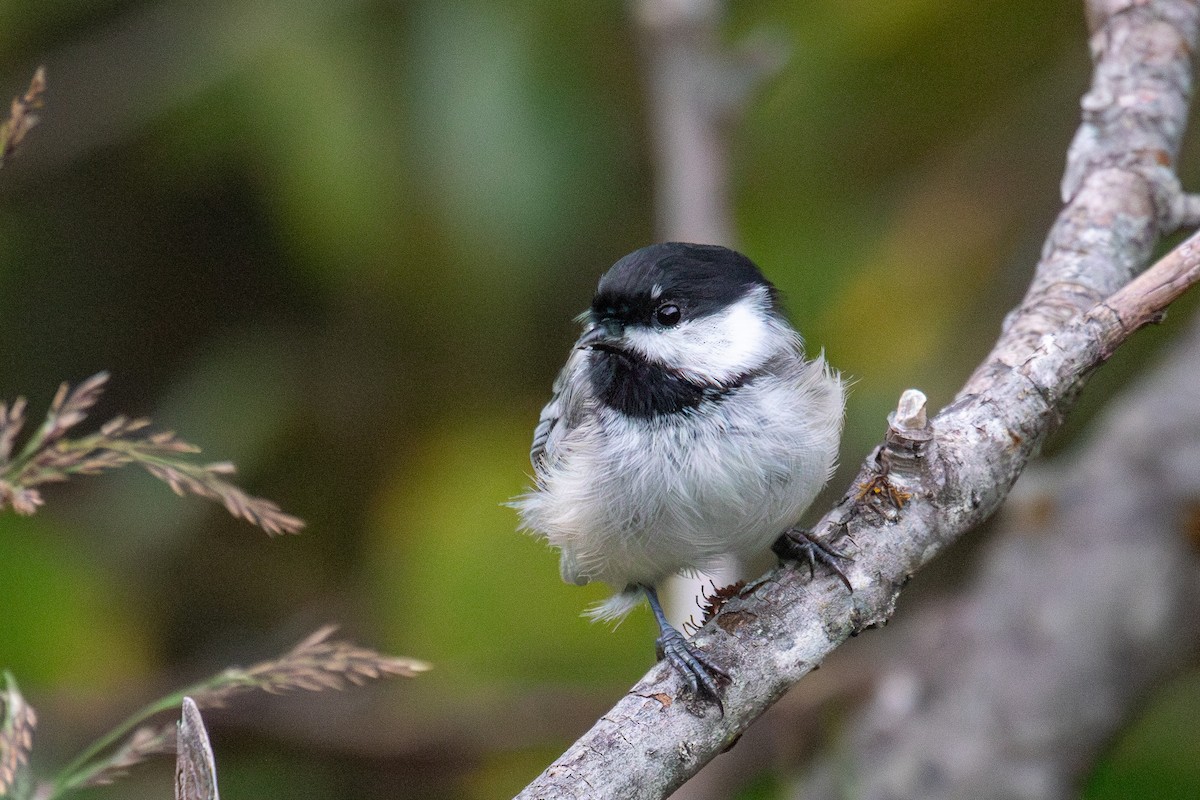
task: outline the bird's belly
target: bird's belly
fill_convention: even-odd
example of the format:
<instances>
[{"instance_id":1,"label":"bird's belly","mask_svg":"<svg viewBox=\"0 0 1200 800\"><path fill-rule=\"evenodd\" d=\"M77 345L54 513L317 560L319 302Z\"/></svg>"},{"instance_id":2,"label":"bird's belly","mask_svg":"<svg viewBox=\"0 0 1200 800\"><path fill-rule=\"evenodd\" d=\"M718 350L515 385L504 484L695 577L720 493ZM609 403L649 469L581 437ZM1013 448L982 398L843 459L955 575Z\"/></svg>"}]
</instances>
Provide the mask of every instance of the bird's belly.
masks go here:
<instances>
[{"instance_id":1,"label":"bird's belly","mask_svg":"<svg viewBox=\"0 0 1200 800\"><path fill-rule=\"evenodd\" d=\"M794 454L803 450L777 433L730 424L728 420L693 418L686 424L632 424L619 417L611 417L583 433L590 441L574 450L572 460L554 475L552 524L541 526L550 542L563 550L564 578L576 582L599 579L619 587L629 583L653 583L679 571L704 567L724 553L747 554L764 551L778 534L796 522L823 482L828 465L817 468L797 459Z\"/></svg>"}]
</instances>

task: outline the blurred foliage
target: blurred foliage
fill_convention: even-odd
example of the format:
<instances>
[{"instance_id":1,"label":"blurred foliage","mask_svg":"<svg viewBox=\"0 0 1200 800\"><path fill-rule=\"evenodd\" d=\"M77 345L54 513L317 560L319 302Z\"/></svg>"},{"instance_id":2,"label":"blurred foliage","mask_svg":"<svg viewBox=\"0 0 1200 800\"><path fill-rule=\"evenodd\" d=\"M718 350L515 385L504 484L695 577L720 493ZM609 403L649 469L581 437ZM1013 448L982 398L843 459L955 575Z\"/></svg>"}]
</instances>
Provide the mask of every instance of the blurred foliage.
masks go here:
<instances>
[{"instance_id":1,"label":"blurred foliage","mask_svg":"<svg viewBox=\"0 0 1200 800\"><path fill-rule=\"evenodd\" d=\"M432 431L421 452L407 455L403 475L394 479L395 494L384 499L380 517L372 526L372 547L367 555L372 595L379 600L370 611L397 639L386 644L398 652L419 651L440 666L433 681L480 683L504 682L517 687L567 683L608 685L617 690L645 665L656 634L648 613L621 626L617 636L608 636L580 616L586 606L609 595L603 586L571 587L559 580L557 554L531 537L513 537L513 512L493 500L517 495L526 487L528 433L521 418L505 420L477 417L441 434ZM557 632L552 647L545 640L548 629ZM463 486L479 487L465 496Z\"/></svg>"},{"instance_id":2,"label":"blurred foliage","mask_svg":"<svg viewBox=\"0 0 1200 800\"><path fill-rule=\"evenodd\" d=\"M94 691L110 689L144 675L152 648L146 624L147 610L138 594L102 573L55 528L40 518L21 518L10 512L0 515L0 608L4 609L4 622L0 627L0 647L4 668L19 676L27 691L62 684L73 685Z\"/></svg>"},{"instance_id":3,"label":"blurred foliage","mask_svg":"<svg viewBox=\"0 0 1200 800\"><path fill-rule=\"evenodd\" d=\"M1085 800L1115 800L1133 797L1152 797L1158 800L1184 800L1195 797L1200 783L1200 739L1195 732L1195 722L1200 716L1200 672L1193 670L1161 691L1130 727L1114 744L1110 753L1093 776L1082 795Z\"/></svg>"},{"instance_id":4,"label":"blurred foliage","mask_svg":"<svg viewBox=\"0 0 1200 800\"><path fill-rule=\"evenodd\" d=\"M356 640L434 662L436 670L387 701L359 706L355 727L298 715L291 723L207 716L227 797L493 797L520 786L587 723L563 709L604 709L652 660L652 623L643 612L612 634L577 617L601 592L559 584L555 554L515 532L515 515L501 504L524 487L528 435L597 277L614 259L651 240L654 192L636 36L623 3L495 0L45 1L0 0L0 86L19 94L38 63L48 66L44 119L0 175L0 398L24 394L42 408L59 382L111 369L114 384L97 416L147 415L241 467L246 487L309 521L305 535L271 542L197 500L178 501L142 475L48 489L49 507L35 521L0 517L0 666L12 667L49 730L78 732L39 739L39 759L65 756L162 687L238 662L329 620ZM916 384L941 406L990 344L1003 314L1021 295L1058 202L1057 182L1091 66L1077 0L749 0L731 4L725 35L731 46L764 29L791 43L788 66L760 90L733 131L733 173L740 244L780 286L806 339L854 379L839 489L876 439L900 389ZM1101 371L1056 447L1067 447L1101 403L1177 328L1187 309ZM169 781L137 780L96 796L161 796ZM759 775L745 796L777 796L778 776ZM495 708L523 707L519 723L496 731ZM1146 730L1147 741L1180 735L1169 717ZM1196 183L1194 147L1183 157L1185 183ZM390 738L351 738L353 729L388 730ZM1111 763L1092 782L1126 780Z\"/></svg>"}]
</instances>

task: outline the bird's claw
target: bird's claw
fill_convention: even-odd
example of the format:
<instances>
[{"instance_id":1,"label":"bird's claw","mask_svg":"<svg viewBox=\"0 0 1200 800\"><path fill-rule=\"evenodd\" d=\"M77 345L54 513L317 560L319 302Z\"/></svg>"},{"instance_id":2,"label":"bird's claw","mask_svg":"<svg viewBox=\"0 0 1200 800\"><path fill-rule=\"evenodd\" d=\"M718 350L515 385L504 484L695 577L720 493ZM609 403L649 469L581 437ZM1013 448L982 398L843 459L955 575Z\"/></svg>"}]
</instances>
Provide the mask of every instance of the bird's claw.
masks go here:
<instances>
[{"instance_id":1,"label":"bird's claw","mask_svg":"<svg viewBox=\"0 0 1200 800\"><path fill-rule=\"evenodd\" d=\"M838 577L850 592L854 590L839 562L853 562L850 556L823 543L810 532L799 528L792 528L779 536L771 549L780 559L807 563L810 569L810 577L814 576L817 564L823 565Z\"/></svg>"},{"instance_id":2,"label":"bird's claw","mask_svg":"<svg viewBox=\"0 0 1200 800\"><path fill-rule=\"evenodd\" d=\"M656 642L656 650L659 660L666 660L684 679L694 696L712 698L723 716L724 710L719 692L718 679L729 679L728 674L714 663L707 654L690 644L681 633L673 628L666 628Z\"/></svg>"}]
</instances>

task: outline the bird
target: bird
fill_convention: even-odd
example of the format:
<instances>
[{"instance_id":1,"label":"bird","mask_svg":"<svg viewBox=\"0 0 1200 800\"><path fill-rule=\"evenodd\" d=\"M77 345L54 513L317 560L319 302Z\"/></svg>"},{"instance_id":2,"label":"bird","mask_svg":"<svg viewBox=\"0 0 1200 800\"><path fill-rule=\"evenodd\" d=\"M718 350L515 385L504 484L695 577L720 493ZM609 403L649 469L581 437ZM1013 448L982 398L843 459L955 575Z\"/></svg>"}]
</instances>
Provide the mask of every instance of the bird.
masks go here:
<instances>
[{"instance_id":1,"label":"bird","mask_svg":"<svg viewBox=\"0 0 1200 800\"><path fill-rule=\"evenodd\" d=\"M786 319L778 290L746 255L719 245L666 242L646 246L618 260L602 275L590 307L576 319L584 325L538 419L531 448L533 487L512 501L523 529L560 550L560 577L569 584L604 583L615 593L586 613L595 620L619 620L646 599L658 624L657 656L670 662L692 693L721 703L719 683L731 679L726 671L666 620L656 588L668 576L701 572L725 555L747 558L771 549L781 558L825 565L850 585L838 563L851 559L798 526L799 519L832 475L840 442L845 402L845 383L820 354L809 360L801 336Z\"/></svg>"}]
</instances>

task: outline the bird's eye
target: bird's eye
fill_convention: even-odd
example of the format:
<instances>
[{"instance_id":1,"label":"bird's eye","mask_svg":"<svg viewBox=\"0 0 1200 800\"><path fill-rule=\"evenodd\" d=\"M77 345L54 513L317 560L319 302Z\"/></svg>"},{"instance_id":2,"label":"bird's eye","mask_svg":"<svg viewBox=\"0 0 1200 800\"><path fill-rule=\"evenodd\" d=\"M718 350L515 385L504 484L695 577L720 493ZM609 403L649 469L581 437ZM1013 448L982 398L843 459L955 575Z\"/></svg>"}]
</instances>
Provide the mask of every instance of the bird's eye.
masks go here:
<instances>
[{"instance_id":1,"label":"bird's eye","mask_svg":"<svg viewBox=\"0 0 1200 800\"><path fill-rule=\"evenodd\" d=\"M668 327L676 325L681 320L681 311L679 307L672 303L664 303L655 310L655 319L661 325Z\"/></svg>"}]
</instances>

